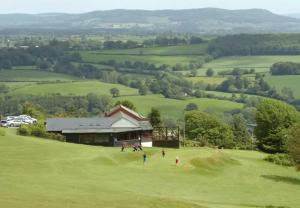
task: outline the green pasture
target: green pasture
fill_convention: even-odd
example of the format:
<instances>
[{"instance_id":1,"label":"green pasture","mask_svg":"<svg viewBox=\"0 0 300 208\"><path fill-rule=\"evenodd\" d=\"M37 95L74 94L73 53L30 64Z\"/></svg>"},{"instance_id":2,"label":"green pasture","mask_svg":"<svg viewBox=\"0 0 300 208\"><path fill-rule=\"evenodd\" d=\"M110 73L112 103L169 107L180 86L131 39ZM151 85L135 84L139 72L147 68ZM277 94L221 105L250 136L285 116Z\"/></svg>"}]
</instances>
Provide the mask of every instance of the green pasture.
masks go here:
<instances>
[{"instance_id":1,"label":"green pasture","mask_svg":"<svg viewBox=\"0 0 300 208\"><path fill-rule=\"evenodd\" d=\"M245 68L249 69L253 68L258 72L269 72L272 65L277 62L300 62L300 56L286 56L282 55L280 56L237 56L220 58L212 61L212 62L205 64L203 68L199 70L199 74L204 75L207 69L210 68L214 69L216 73L217 72L228 70L230 70L234 68Z\"/></svg>"},{"instance_id":2,"label":"green pasture","mask_svg":"<svg viewBox=\"0 0 300 208\"><path fill-rule=\"evenodd\" d=\"M118 88L120 92L120 95L124 96L127 95L138 95L138 93L136 89L131 88L118 84L114 84L106 83L98 81L94 81L88 80L90 81L81 81L65 83L55 83L39 84L35 84L27 85L21 88L19 88L11 92L11 94L16 95L24 95L28 94L37 95L41 95L53 93L59 93L63 95L86 95L89 93L93 93L103 95L110 95L110 89L114 88Z\"/></svg>"},{"instance_id":3,"label":"green pasture","mask_svg":"<svg viewBox=\"0 0 300 208\"><path fill-rule=\"evenodd\" d=\"M5 70L0 70L0 81L15 81L34 82L53 81L68 81L76 80L80 79L73 76L61 74L57 73L40 71L31 69L25 69L27 68L23 69L19 69Z\"/></svg>"},{"instance_id":4,"label":"green pasture","mask_svg":"<svg viewBox=\"0 0 300 208\"><path fill-rule=\"evenodd\" d=\"M0 207L11 208L21 207L26 208L68 208L96 208L100 207L111 208L148 208L152 207L167 208L275 208L283 207L288 208L298 208L300 204L300 174L293 168L288 168L272 164L262 160L266 155L258 152L231 150L221 150L202 148L166 149L166 158L161 158L161 149L156 148L150 149L144 149L149 159L144 166L142 160L142 152L133 152L129 149L122 153L119 148L109 148L63 143L30 137L17 136L14 129L8 129L5 136L0 136ZM180 158L181 162L178 167L174 164L176 155Z\"/></svg>"},{"instance_id":5,"label":"green pasture","mask_svg":"<svg viewBox=\"0 0 300 208\"><path fill-rule=\"evenodd\" d=\"M220 84L228 78L224 77L216 77L218 76L211 77L201 76L197 76L199 77L192 77L186 78L189 80L193 82L193 83L202 82L206 84L218 84L216 85Z\"/></svg>"},{"instance_id":6,"label":"green pasture","mask_svg":"<svg viewBox=\"0 0 300 208\"><path fill-rule=\"evenodd\" d=\"M266 81L272 86L273 86L278 90L280 90L285 87L291 88L296 98L300 99L300 75L286 75L284 76L268 76L266 77Z\"/></svg>"},{"instance_id":7,"label":"green pasture","mask_svg":"<svg viewBox=\"0 0 300 208\"><path fill-rule=\"evenodd\" d=\"M106 54L102 54L97 52L93 52L85 51L80 53L82 57L85 62L94 63L99 63L105 61L114 60L118 62L122 62L129 61L133 62L137 61L150 63L158 65L166 64L172 66L173 66L179 63L183 65L189 64L191 62L199 62L203 61L203 56L169 56L147 55L124 55Z\"/></svg>"},{"instance_id":8,"label":"green pasture","mask_svg":"<svg viewBox=\"0 0 300 208\"><path fill-rule=\"evenodd\" d=\"M161 47L141 48L129 49L109 50L104 50L98 51L98 53L105 54L126 55L157 55L166 56L187 55L204 55L206 54L207 44L195 44L197 45L192 45L172 46Z\"/></svg>"},{"instance_id":9,"label":"green pasture","mask_svg":"<svg viewBox=\"0 0 300 208\"><path fill-rule=\"evenodd\" d=\"M200 110L221 113L225 111L242 108L244 105L234 102L221 100L200 98L202 99L194 98L183 100L167 99L160 95L149 95L145 96L131 96L116 98L118 100L122 100L126 99L134 103L138 110L140 112L144 115L147 115L150 111L152 106L160 110L164 118L168 118L175 119L183 118L185 108L187 104L192 103L196 103Z\"/></svg>"}]
</instances>

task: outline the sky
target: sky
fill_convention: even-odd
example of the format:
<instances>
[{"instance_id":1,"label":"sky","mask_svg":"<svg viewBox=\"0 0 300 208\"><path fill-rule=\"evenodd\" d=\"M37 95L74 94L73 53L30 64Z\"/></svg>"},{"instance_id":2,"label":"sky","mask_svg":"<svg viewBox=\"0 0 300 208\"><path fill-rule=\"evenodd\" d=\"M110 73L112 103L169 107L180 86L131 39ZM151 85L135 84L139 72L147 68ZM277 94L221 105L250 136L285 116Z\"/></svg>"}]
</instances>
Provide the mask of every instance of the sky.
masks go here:
<instances>
[{"instance_id":1,"label":"sky","mask_svg":"<svg viewBox=\"0 0 300 208\"><path fill-rule=\"evenodd\" d=\"M0 0L0 13L4 14L11 13L40 13L55 12L78 13L99 10L122 9L146 9L150 10L165 9L180 9L199 8L210 7L230 9L243 9L256 8L267 9L273 12L280 14L300 13L300 0Z\"/></svg>"}]
</instances>

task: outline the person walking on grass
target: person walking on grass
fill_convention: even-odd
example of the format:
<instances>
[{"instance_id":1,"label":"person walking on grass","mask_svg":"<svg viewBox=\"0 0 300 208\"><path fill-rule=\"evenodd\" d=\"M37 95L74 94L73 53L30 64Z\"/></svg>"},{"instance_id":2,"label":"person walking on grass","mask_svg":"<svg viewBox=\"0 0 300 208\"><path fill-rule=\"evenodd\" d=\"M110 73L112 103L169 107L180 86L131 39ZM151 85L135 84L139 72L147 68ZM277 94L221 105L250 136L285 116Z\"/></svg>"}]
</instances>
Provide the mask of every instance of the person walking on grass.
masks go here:
<instances>
[{"instance_id":1,"label":"person walking on grass","mask_svg":"<svg viewBox=\"0 0 300 208\"><path fill-rule=\"evenodd\" d=\"M180 161L179 157L177 156L176 155L176 160L175 160L177 167L179 165Z\"/></svg>"},{"instance_id":2,"label":"person walking on grass","mask_svg":"<svg viewBox=\"0 0 300 208\"><path fill-rule=\"evenodd\" d=\"M164 149L162 149L162 157L164 158L166 154Z\"/></svg>"},{"instance_id":3,"label":"person walking on grass","mask_svg":"<svg viewBox=\"0 0 300 208\"><path fill-rule=\"evenodd\" d=\"M147 160L147 156L145 152L143 155L143 162L144 166Z\"/></svg>"}]
</instances>

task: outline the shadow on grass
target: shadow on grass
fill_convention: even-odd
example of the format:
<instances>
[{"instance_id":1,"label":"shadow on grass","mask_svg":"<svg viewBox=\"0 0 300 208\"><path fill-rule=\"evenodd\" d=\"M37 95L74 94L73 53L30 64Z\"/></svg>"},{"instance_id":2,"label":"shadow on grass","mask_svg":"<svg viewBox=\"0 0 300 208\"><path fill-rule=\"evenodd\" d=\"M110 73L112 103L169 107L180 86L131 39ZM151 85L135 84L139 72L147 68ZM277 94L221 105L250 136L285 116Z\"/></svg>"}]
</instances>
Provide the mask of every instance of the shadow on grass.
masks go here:
<instances>
[{"instance_id":1,"label":"shadow on grass","mask_svg":"<svg viewBox=\"0 0 300 208\"><path fill-rule=\"evenodd\" d=\"M295 185L300 185L300 179L290 177L286 177L274 175L262 175L263 178L275 181L276 182L281 182L290 184Z\"/></svg>"}]
</instances>

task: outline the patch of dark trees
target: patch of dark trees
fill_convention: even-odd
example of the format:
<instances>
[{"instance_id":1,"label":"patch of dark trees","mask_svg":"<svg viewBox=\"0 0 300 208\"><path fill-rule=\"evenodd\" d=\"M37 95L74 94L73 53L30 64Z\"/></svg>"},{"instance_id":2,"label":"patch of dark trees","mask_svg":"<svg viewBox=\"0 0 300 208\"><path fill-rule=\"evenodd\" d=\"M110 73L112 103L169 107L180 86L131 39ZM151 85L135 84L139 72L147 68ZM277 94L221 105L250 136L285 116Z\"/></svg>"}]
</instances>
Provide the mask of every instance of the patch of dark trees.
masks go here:
<instances>
[{"instance_id":1,"label":"patch of dark trees","mask_svg":"<svg viewBox=\"0 0 300 208\"><path fill-rule=\"evenodd\" d=\"M45 114L61 116L65 115L70 116L80 117L85 116L103 114L101 113L106 112L113 106L112 98L109 96L101 96L94 94L89 94L86 96L66 96L58 94L50 94L48 95L39 95L9 96L0 96L0 115L18 115L22 114L23 110L23 104L30 103L34 104L37 108L42 110Z\"/></svg>"},{"instance_id":2,"label":"patch of dark trees","mask_svg":"<svg viewBox=\"0 0 300 208\"><path fill-rule=\"evenodd\" d=\"M300 75L300 63L286 62L280 62L272 65L271 70L271 74L274 75Z\"/></svg>"},{"instance_id":3,"label":"patch of dark trees","mask_svg":"<svg viewBox=\"0 0 300 208\"><path fill-rule=\"evenodd\" d=\"M158 36L157 38L144 40L142 43L135 41L130 40L126 41L104 41L103 44L103 49L129 49L138 48L149 47L170 46L186 45L191 44L200 44L206 42L201 37L193 36L186 38L176 37Z\"/></svg>"},{"instance_id":4,"label":"patch of dark trees","mask_svg":"<svg viewBox=\"0 0 300 208\"><path fill-rule=\"evenodd\" d=\"M234 69L226 71L222 71L218 72L218 75L222 76L226 76L230 75L237 76L246 75L253 74L255 73L255 69L248 69L238 68L234 68Z\"/></svg>"},{"instance_id":5,"label":"patch of dark trees","mask_svg":"<svg viewBox=\"0 0 300 208\"><path fill-rule=\"evenodd\" d=\"M239 34L237 35L230 35L219 37L213 40L209 44L208 49L208 53L214 57L231 56L239 56L262 55L300 55L300 36L297 34Z\"/></svg>"}]
</instances>

